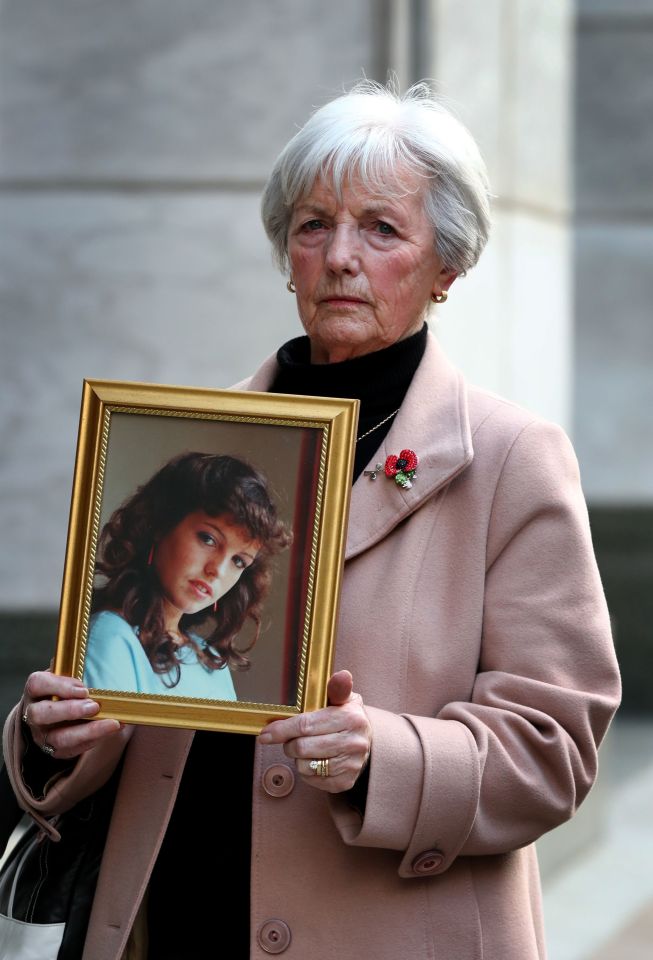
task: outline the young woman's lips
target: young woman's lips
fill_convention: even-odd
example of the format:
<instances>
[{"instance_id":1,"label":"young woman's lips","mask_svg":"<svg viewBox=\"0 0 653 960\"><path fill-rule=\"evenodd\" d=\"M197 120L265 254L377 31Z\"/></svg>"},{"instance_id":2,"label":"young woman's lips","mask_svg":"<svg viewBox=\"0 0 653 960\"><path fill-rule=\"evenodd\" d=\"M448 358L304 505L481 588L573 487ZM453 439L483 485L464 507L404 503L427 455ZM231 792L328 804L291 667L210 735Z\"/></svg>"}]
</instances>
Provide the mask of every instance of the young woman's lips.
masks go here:
<instances>
[{"instance_id":1,"label":"young woman's lips","mask_svg":"<svg viewBox=\"0 0 653 960\"><path fill-rule=\"evenodd\" d=\"M190 580L189 583L192 591L197 598L201 600L212 600L213 596L211 589L203 580Z\"/></svg>"}]
</instances>

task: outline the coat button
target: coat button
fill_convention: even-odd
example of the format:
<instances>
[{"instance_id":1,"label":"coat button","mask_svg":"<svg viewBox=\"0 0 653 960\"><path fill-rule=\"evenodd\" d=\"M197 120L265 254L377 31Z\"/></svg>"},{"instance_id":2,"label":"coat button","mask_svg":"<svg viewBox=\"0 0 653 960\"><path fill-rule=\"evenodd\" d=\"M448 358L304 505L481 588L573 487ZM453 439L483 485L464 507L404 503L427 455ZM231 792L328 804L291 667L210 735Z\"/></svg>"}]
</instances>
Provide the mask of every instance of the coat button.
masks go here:
<instances>
[{"instance_id":1,"label":"coat button","mask_svg":"<svg viewBox=\"0 0 653 960\"><path fill-rule=\"evenodd\" d=\"M412 863L412 869L415 874L420 875L430 875L436 873L444 861L444 857L440 850L434 849L423 852L414 859Z\"/></svg>"},{"instance_id":2,"label":"coat button","mask_svg":"<svg viewBox=\"0 0 653 960\"><path fill-rule=\"evenodd\" d=\"M283 797L289 794L293 790L295 782L295 775L293 770L287 764L274 764L267 768L264 773L262 779L262 784L265 791L270 797Z\"/></svg>"},{"instance_id":3,"label":"coat button","mask_svg":"<svg viewBox=\"0 0 653 960\"><path fill-rule=\"evenodd\" d=\"M279 919L273 918L264 922L259 928L257 934L257 939L260 947L266 952L270 954L279 954L286 950L290 944L291 938L291 934L290 929L286 923Z\"/></svg>"}]
</instances>

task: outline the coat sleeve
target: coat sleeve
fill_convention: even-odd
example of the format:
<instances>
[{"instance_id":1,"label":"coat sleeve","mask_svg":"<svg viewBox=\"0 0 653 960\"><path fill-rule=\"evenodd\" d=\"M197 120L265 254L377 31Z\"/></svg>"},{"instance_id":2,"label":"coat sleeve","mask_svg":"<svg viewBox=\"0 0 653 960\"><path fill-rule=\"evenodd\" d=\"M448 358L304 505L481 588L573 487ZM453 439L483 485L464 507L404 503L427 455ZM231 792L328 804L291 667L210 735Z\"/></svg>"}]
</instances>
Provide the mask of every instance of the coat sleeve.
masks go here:
<instances>
[{"instance_id":1,"label":"coat sleeve","mask_svg":"<svg viewBox=\"0 0 653 960\"><path fill-rule=\"evenodd\" d=\"M571 817L591 787L597 771L597 749L620 699L620 685L606 604L593 553L589 525L574 453L562 429L536 420L521 430L509 449L497 483L488 524L483 620L479 663L470 702L449 702L436 717L397 715L370 707L373 743L366 811L362 820L340 797L332 798L332 811L343 839L349 844L390 848L403 852L399 874L410 877L441 873L460 855L500 854L521 847Z\"/></svg>"},{"instance_id":2,"label":"coat sleeve","mask_svg":"<svg viewBox=\"0 0 653 960\"><path fill-rule=\"evenodd\" d=\"M71 768L70 764L53 765L53 773L37 794L24 778L24 757L27 749L37 749L33 744L29 744L22 727L21 719L22 705L18 704L10 713L6 721L3 734L3 749L6 767L19 806L56 839L60 838L47 819L64 813L85 797L90 795L106 783L115 769L132 734L133 727L126 726L80 756Z\"/></svg>"}]
</instances>

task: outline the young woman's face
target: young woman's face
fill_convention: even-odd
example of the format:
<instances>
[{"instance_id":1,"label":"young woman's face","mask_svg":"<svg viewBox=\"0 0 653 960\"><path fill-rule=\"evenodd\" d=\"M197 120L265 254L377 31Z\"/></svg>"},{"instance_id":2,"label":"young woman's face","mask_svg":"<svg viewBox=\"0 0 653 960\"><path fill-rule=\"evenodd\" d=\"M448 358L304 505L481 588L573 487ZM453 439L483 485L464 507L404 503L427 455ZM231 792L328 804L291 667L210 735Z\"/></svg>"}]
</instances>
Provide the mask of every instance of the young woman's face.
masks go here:
<instances>
[{"instance_id":1,"label":"young woman's face","mask_svg":"<svg viewBox=\"0 0 653 960\"><path fill-rule=\"evenodd\" d=\"M164 596L164 617L167 627L176 627L182 614L196 613L220 600L237 582L245 569L252 564L261 545L252 540L246 530L239 526L225 513L213 518L201 510L188 515L156 544L153 562Z\"/></svg>"}]
</instances>

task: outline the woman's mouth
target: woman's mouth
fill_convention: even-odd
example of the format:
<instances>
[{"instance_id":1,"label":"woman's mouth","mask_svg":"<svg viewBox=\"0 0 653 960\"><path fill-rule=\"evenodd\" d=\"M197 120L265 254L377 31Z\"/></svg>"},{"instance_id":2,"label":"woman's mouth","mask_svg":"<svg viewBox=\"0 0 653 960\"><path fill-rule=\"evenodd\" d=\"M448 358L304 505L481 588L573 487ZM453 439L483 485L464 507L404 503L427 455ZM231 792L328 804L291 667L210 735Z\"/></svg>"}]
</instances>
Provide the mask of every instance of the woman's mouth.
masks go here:
<instances>
[{"instance_id":1,"label":"woman's mouth","mask_svg":"<svg viewBox=\"0 0 653 960\"><path fill-rule=\"evenodd\" d=\"M189 582L191 590L198 600L213 600L213 594L208 584L201 580L190 580Z\"/></svg>"},{"instance_id":2,"label":"woman's mouth","mask_svg":"<svg viewBox=\"0 0 653 960\"><path fill-rule=\"evenodd\" d=\"M342 307L356 306L360 304L364 304L368 302L360 298L347 296L331 296L324 298L322 302L326 303L330 306L335 307L343 306Z\"/></svg>"}]
</instances>

